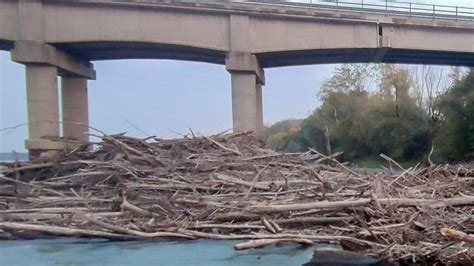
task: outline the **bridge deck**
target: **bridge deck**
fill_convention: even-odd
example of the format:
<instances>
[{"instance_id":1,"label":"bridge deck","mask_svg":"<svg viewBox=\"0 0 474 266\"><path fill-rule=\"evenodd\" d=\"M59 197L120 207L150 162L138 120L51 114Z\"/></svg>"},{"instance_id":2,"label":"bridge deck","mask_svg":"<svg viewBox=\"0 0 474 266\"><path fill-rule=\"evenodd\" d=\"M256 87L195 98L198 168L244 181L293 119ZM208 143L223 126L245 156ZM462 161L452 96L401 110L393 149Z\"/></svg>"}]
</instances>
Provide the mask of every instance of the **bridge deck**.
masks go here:
<instances>
[{"instance_id":1,"label":"bridge deck","mask_svg":"<svg viewBox=\"0 0 474 266\"><path fill-rule=\"evenodd\" d=\"M302 0L298 3L278 0L239 1L235 0L112 0L44 0L44 36L42 41L88 60L99 60L145 58L183 60L224 64L226 54L233 50L230 36L231 16L249 17L245 27L247 51L256 55L263 67L273 67L308 64L364 62L417 63L474 66L474 8L403 3L383 2L378 4L365 0L359 4L336 0L330 1ZM0 24L7 26L0 29L0 49L10 50L18 38L16 0L0 2Z\"/></svg>"}]
</instances>

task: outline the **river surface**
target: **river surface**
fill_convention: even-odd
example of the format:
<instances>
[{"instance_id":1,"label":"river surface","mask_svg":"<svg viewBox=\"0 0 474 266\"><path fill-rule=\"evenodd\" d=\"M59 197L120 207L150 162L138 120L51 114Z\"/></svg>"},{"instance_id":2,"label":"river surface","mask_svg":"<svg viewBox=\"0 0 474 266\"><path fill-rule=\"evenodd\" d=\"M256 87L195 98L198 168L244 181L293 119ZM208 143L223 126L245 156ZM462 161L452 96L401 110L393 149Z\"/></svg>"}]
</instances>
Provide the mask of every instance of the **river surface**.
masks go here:
<instances>
[{"instance_id":1,"label":"river surface","mask_svg":"<svg viewBox=\"0 0 474 266\"><path fill-rule=\"evenodd\" d=\"M241 265L300 265L311 260L313 248L306 248L298 245L288 244L245 251L234 251L233 244L243 241L216 241L212 240L174 241L135 241L117 242L98 239L83 239L61 238L63 239L30 240L0 241L0 265L66 265L70 266L89 265L207 265L211 266L226 265L236 266Z\"/></svg>"}]
</instances>

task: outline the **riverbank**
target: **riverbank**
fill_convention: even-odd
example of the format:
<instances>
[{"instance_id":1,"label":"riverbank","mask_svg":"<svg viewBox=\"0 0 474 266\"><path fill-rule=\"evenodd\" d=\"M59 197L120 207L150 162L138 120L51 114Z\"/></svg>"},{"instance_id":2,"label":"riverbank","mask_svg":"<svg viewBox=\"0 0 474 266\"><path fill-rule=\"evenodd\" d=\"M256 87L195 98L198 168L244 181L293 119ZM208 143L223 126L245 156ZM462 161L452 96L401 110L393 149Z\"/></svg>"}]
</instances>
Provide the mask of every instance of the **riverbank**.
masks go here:
<instances>
[{"instance_id":1,"label":"riverbank","mask_svg":"<svg viewBox=\"0 0 474 266\"><path fill-rule=\"evenodd\" d=\"M310 246L317 242L336 243L349 250L394 260L451 264L474 259L474 252L469 235L455 235L474 231L471 211L474 204L474 168L444 165L426 168L414 167L406 169L401 165L398 173L385 172L365 174L355 172L331 157L327 157L313 150L303 153L278 153L264 148L263 143L248 133L234 134L166 140L154 138L138 139L121 135L106 135L94 150L80 149L41 161L4 164L0 184L0 232L2 237L9 239L38 238L56 236L108 238L118 240L135 240L172 238L195 239L242 240L233 247L240 250L288 242Z\"/></svg>"}]
</instances>

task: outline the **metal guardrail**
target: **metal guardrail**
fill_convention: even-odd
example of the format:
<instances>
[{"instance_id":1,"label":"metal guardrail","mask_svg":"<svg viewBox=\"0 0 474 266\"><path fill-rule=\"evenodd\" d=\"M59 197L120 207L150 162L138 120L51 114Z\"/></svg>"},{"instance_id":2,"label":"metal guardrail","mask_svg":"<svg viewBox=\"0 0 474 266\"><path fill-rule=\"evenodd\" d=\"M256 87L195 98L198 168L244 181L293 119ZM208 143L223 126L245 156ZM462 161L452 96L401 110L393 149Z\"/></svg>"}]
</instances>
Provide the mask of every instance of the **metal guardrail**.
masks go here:
<instances>
[{"instance_id":1,"label":"metal guardrail","mask_svg":"<svg viewBox=\"0 0 474 266\"><path fill-rule=\"evenodd\" d=\"M460 20L474 21L474 8L468 7L429 4L406 2L402 2L387 0L355 0L353 1L347 0L264 0L186 0L182 2L209 3L222 3L229 2L253 4L257 6L267 5L265 6L273 5L293 7L310 8L328 9L348 11L373 13L419 17L427 17Z\"/></svg>"}]
</instances>

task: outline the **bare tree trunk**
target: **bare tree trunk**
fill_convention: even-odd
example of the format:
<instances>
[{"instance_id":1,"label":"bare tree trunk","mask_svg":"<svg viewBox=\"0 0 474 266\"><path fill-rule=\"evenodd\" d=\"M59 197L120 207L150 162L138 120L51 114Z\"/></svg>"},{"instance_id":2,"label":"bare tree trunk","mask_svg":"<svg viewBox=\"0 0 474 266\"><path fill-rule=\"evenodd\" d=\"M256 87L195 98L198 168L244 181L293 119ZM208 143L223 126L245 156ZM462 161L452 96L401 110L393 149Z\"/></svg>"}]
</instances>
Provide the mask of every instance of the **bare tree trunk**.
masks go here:
<instances>
[{"instance_id":1,"label":"bare tree trunk","mask_svg":"<svg viewBox=\"0 0 474 266\"><path fill-rule=\"evenodd\" d=\"M331 146L330 141L330 136L328 127L326 124L325 129L325 133L326 147L328 156L332 154Z\"/></svg>"}]
</instances>

